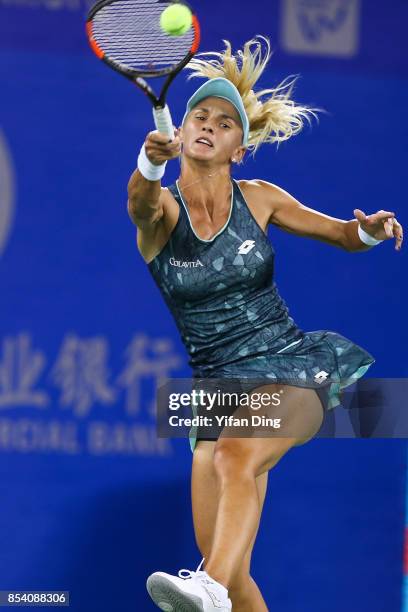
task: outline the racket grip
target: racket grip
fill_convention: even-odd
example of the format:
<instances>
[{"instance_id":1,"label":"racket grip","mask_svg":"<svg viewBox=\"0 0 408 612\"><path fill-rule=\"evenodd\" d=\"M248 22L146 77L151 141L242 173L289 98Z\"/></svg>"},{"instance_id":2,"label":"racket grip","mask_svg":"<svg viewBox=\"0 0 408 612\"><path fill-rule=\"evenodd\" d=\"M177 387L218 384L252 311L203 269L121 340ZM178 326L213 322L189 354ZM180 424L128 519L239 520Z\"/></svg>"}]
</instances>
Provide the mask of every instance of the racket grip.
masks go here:
<instances>
[{"instance_id":1,"label":"racket grip","mask_svg":"<svg viewBox=\"0 0 408 612\"><path fill-rule=\"evenodd\" d=\"M168 108L167 103L164 108L154 108L153 111L154 120L156 128L159 132L164 134L168 136L170 140L174 140L174 131L173 124L169 108Z\"/></svg>"}]
</instances>

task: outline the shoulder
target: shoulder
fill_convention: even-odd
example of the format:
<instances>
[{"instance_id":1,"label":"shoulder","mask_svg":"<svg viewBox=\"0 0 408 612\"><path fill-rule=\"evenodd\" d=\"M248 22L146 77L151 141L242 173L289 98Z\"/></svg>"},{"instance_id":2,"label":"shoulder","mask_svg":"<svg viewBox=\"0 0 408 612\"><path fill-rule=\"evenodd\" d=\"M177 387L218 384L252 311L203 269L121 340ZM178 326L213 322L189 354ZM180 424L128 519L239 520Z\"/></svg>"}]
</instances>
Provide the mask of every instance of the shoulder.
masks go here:
<instances>
[{"instance_id":1,"label":"shoulder","mask_svg":"<svg viewBox=\"0 0 408 612\"><path fill-rule=\"evenodd\" d=\"M165 206L177 207L178 205L169 187L161 187L160 199Z\"/></svg>"},{"instance_id":2,"label":"shoulder","mask_svg":"<svg viewBox=\"0 0 408 612\"><path fill-rule=\"evenodd\" d=\"M162 214L157 224L156 230L160 230L166 232L171 232L175 225L177 221L179 214L179 205L173 195L171 191L168 187L161 187L161 191L159 201L161 205L162 209Z\"/></svg>"},{"instance_id":3,"label":"shoulder","mask_svg":"<svg viewBox=\"0 0 408 612\"><path fill-rule=\"evenodd\" d=\"M267 210L269 215L269 222L272 222L272 218L278 209L294 200L289 193L277 185L261 179L254 179L250 180L239 180L237 182L244 196L248 200L250 200L254 207L261 207Z\"/></svg>"},{"instance_id":4,"label":"shoulder","mask_svg":"<svg viewBox=\"0 0 408 612\"><path fill-rule=\"evenodd\" d=\"M242 191L248 191L249 193L258 195L262 197L278 199L283 199L286 197L292 197L286 191L277 185L267 181L259 179L252 179L250 180L241 180L237 181L238 184Z\"/></svg>"},{"instance_id":5,"label":"shoulder","mask_svg":"<svg viewBox=\"0 0 408 612\"><path fill-rule=\"evenodd\" d=\"M168 240L177 223L179 215L179 206L177 202L174 198L170 190L166 187L162 187L159 200L162 210L162 214L156 223L143 228L137 227L137 245L140 253L147 263L153 260L156 255L160 252Z\"/></svg>"}]
</instances>

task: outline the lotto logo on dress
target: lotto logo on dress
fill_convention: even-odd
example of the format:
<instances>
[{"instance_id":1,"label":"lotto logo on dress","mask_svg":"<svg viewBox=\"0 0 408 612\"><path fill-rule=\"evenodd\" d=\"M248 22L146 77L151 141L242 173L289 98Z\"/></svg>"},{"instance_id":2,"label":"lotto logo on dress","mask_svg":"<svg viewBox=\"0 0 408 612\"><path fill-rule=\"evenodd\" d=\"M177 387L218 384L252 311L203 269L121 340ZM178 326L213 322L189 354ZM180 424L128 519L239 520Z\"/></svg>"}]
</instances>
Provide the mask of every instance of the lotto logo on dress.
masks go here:
<instances>
[{"instance_id":1,"label":"lotto logo on dress","mask_svg":"<svg viewBox=\"0 0 408 612\"><path fill-rule=\"evenodd\" d=\"M251 240L247 240L241 244L238 250L238 254L246 254L251 250L253 249L255 245L255 241Z\"/></svg>"}]
</instances>

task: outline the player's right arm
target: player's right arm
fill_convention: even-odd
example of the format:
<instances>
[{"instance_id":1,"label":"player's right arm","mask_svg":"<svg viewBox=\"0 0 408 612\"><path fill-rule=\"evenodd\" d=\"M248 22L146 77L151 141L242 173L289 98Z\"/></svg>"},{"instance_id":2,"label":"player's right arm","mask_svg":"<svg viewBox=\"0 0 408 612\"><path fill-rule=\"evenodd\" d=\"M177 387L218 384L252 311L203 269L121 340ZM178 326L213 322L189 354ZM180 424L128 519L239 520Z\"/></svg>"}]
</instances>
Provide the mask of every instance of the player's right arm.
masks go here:
<instances>
[{"instance_id":1,"label":"player's right arm","mask_svg":"<svg viewBox=\"0 0 408 612\"><path fill-rule=\"evenodd\" d=\"M141 230L152 230L155 226L163 217L165 196L164 191L161 187L161 180L156 180L152 181L145 178L137 168L130 178L128 185L128 202L127 206L129 215L133 223ZM181 142L176 129L174 138L170 143L167 136L155 131L148 134L145 141L145 152L150 162L155 165L159 165L171 159L178 157L181 152Z\"/></svg>"},{"instance_id":2,"label":"player's right arm","mask_svg":"<svg viewBox=\"0 0 408 612\"><path fill-rule=\"evenodd\" d=\"M128 202L127 206L129 215L132 221L137 227L137 245L140 253L146 262L150 262L162 249L177 221L178 211L178 206L167 189L161 188L161 180L147 180L137 168L133 173L128 184ZM168 137L158 132L149 133L145 142L145 153L152 164L159 165L168 160L178 157L181 152L181 142L176 129L174 141L169 142Z\"/></svg>"}]
</instances>

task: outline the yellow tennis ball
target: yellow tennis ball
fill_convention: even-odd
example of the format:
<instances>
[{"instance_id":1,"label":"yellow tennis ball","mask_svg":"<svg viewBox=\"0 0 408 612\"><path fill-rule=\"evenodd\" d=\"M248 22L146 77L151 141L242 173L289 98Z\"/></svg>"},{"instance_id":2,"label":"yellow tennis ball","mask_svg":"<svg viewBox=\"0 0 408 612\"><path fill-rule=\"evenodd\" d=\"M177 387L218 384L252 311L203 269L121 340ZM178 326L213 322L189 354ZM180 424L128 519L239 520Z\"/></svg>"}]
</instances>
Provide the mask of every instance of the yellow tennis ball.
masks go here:
<instances>
[{"instance_id":1,"label":"yellow tennis ball","mask_svg":"<svg viewBox=\"0 0 408 612\"><path fill-rule=\"evenodd\" d=\"M164 10L161 15L160 20L160 24L163 31L172 36L179 36L184 34L192 27L192 14L189 8L183 4L175 3Z\"/></svg>"}]
</instances>

